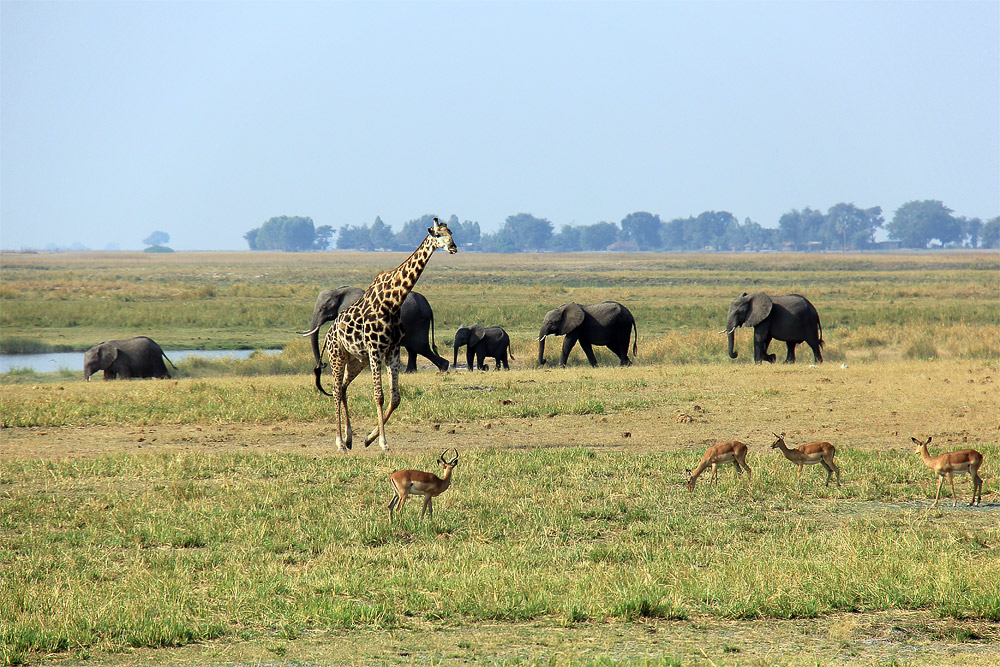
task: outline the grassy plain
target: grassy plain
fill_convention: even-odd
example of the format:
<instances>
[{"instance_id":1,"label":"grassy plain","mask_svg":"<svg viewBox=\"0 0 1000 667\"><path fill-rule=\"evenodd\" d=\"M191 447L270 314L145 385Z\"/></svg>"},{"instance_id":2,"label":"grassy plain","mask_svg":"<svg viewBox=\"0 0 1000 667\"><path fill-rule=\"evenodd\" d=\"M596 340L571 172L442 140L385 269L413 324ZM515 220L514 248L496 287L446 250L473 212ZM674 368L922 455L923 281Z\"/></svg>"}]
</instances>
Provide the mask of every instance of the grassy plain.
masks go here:
<instances>
[{"instance_id":1,"label":"grassy plain","mask_svg":"<svg viewBox=\"0 0 1000 667\"><path fill-rule=\"evenodd\" d=\"M387 255L3 255L2 337L83 349L101 339L147 333L168 347L285 346L285 353L242 361L183 364L174 381L81 382L78 372L0 375L0 662L91 664L456 664L543 665L808 664L984 664L1000 659L1000 496L997 485L999 280L996 254L817 256L550 255L434 257L418 286L435 308L439 345L463 322L503 324L513 336L517 360L511 373L428 372L403 377L403 405L388 425L391 453L359 449L345 456L332 451L330 400L312 390L310 353L293 331L304 327L319 288L360 283L401 258ZM732 296L755 289L806 294L821 311L829 363L812 369L807 349L796 366L753 366L748 332L739 332L741 358L731 362L719 331ZM532 337L545 310L567 301L593 302L610 298L627 304L639 321L639 358L632 368L588 367L577 349L569 369L535 367ZM971 446L986 454L983 506L930 507L936 482L911 450L909 435L934 435L933 451ZM453 445L462 453L453 488L436 502L435 520L420 522L413 502L396 525L387 524L388 472L405 466L431 470L438 452ZM792 467L768 448L771 431L786 432L790 446L821 438L836 444L845 485L824 488L822 471L809 467L797 485ZM717 489L703 480L688 494L682 476L711 442L735 438L750 444L751 479L722 470ZM361 377L349 397L361 431L374 420L369 384ZM967 503L971 484L959 477L959 495Z\"/></svg>"}]
</instances>

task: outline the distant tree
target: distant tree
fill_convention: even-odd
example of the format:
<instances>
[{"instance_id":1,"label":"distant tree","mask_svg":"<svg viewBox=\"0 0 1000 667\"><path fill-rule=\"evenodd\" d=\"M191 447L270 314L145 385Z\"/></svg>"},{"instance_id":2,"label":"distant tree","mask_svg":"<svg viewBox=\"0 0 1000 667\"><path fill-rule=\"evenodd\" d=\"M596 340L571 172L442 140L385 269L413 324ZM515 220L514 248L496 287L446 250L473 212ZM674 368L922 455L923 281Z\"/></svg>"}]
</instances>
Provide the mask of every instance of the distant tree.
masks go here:
<instances>
[{"instance_id":1,"label":"distant tree","mask_svg":"<svg viewBox=\"0 0 1000 667\"><path fill-rule=\"evenodd\" d=\"M411 220L405 223L401 231L396 234L395 238L397 243L402 246L412 249L419 245L427 235L427 231L433 224L434 215L430 214L426 214L416 219Z\"/></svg>"},{"instance_id":2,"label":"distant tree","mask_svg":"<svg viewBox=\"0 0 1000 667\"><path fill-rule=\"evenodd\" d=\"M839 248L843 251L865 249L873 244L875 231L883 225L882 207L875 207L863 210L858 208L852 203L840 203L831 207L824 218L823 225L823 240L829 248Z\"/></svg>"},{"instance_id":3,"label":"distant tree","mask_svg":"<svg viewBox=\"0 0 1000 667\"><path fill-rule=\"evenodd\" d=\"M689 217L688 219L678 218L673 219L661 225L660 236L660 248L667 250L680 250L684 249L685 227L689 224L693 224L694 219Z\"/></svg>"},{"instance_id":4,"label":"distant tree","mask_svg":"<svg viewBox=\"0 0 1000 667\"><path fill-rule=\"evenodd\" d=\"M248 231L244 236L248 243L251 250L279 250L289 252L299 252L313 249L316 238L316 231L312 219L308 217L290 216L280 216L271 218L260 227Z\"/></svg>"},{"instance_id":5,"label":"distant tree","mask_svg":"<svg viewBox=\"0 0 1000 667\"><path fill-rule=\"evenodd\" d=\"M553 236L551 244L552 249L558 252L576 252L582 250L581 239L581 228L569 225L563 225L558 233Z\"/></svg>"},{"instance_id":6,"label":"distant tree","mask_svg":"<svg viewBox=\"0 0 1000 667\"><path fill-rule=\"evenodd\" d=\"M807 207L801 211L794 210L781 216L779 223L780 235L783 241L787 242L797 249L805 249L808 243L822 241L825 217L822 212L811 209Z\"/></svg>"},{"instance_id":7,"label":"distant tree","mask_svg":"<svg viewBox=\"0 0 1000 667\"><path fill-rule=\"evenodd\" d=\"M350 249L369 250L373 249L370 230L367 226L363 225L359 226L346 225L339 228L336 244L337 249Z\"/></svg>"},{"instance_id":8,"label":"distant tree","mask_svg":"<svg viewBox=\"0 0 1000 667\"><path fill-rule=\"evenodd\" d=\"M616 224L607 222L600 222L590 225L580 227L580 244L582 250L601 251L605 250L610 246L618 239L620 229Z\"/></svg>"},{"instance_id":9,"label":"distant tree","mask_svg":"<svg viewBox=\"0 0 1000 667\"><path fill-rule=\"evenodd\" d=\"M886 225L890 238L901 241L904 248L926 248L930 241L937 239L942 245L960 243L963 235L961 225L952 215L952 210L944 206L942 202L936 200L912 201L904 204L897 209L891 222Z\"/></svg>"},{"instance_id":10,"label":"distant tree","mask_svg":"<svg viewBox=\"0 0 1000 667\"><path fill-rule=\"evenodd\" d=\"M328 248L334 231L331 225L321 225L315 229L315 235L314 248L317 250L324 250Z\"/></svg>"},{"instance_id":11,"label":"distant tree","mask_svg":"<svg viewBox=\"0 0 1000 667\"><path fill-rule=\"evenodd\" d=\"M653 250L661 247L661 240L660 233L662 222L658 216L647 212L634 212L623 218L620 224L624 237L635 242L640 250Z\"/></svg>"},{"instance_id":12,"label":"distant tree","mask_svg":"<svg viewBox=\"0 0 1000 667\"><path fill-rule=\"evenodd\" d=\"M482 235L479 223L472 221L457 222L457 218L453 215L448 224L452 232L453 237L458 245L463 246L469 245L478 246ZM453 224L452 220L456 221Z\"/></svg>"},{"instance_id":13,"label":"distant tree","mask_svg":"<svg viewBox=\"0 0 1000 667\"><path fill-rule=\"evenodd\" d=\"M142 241L144 245L155 246L165 245L170 242L170 234L160 231L153 231L147 238Z\"/></svg>"},{"instance_id":14,"label":"distant tree","mask_svg":"<svg viewBox=\"0 0 1000 667\"><path fill-rule=\"evenodd\" d=\"M377 216L370 229L371 244L373 248L380 249L392 249L395 244L395 236L391 228L382 221L380 217Z\"/></svg>"},{"instance_id":15,"label":"distant tree","mask_svg":"<svg viewBox=\"0 0 1000 667\"><path fill-rule=\"evenodd\" d=\"M982 224L980 231L980 237L979 248L997 249L1000 248L1000 217L995 217Z\"/></svg>"},{"instance_id":16,"label":"distant tree","mask_svg":"<svg viewBox=\"0 0 1000 667\"><path fill-rule=\"evenodd\" d=\"M553 234L553 224L545 218L537 218L527 213L521 213L507 217L503 226L497 233L498 237L496 247L512 248L514 252L533 252L549 249ZM505 252L505 250L496 250L500 252Z\"/></svg>"},{"instance_id":17,"label":"distant tree","mask_svg":"<svg viewBox=\"0 0 1000 667\"><path fill-rule=\"evenodd\" d=\"M976 248L980 245L983 223L980 218L970 218L960 217L957 218L962 234L962 243L963 247Z\"/></svg>"}]
</instances>

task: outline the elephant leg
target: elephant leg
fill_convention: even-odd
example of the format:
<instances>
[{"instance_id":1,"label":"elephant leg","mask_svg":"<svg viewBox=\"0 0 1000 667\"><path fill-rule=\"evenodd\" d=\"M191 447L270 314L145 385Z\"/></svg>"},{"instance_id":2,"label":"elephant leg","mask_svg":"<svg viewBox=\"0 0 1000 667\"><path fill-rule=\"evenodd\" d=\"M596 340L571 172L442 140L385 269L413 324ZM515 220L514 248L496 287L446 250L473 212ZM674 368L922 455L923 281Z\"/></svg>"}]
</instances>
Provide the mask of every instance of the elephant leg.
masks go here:
<instances>
[{"instance_id":1,"label":"elephant leg","mask_svg":"<svg viewBox=\"0 0 1000 667\"><path fill-rule=\"evenodd\" d=\"M609 346L609 349L620 359L620 366L628 366L632 363L628 356L629 339L625 339L614 346Z\"/></svg>"},{"instance_id":2,"label":"elephant leg","mask_svg":"<svg viewBox=\"0 0 1000 667\"><path fill-rule=\"evenodd\" d=\"M408 358L405 370L406 373L412 373L417 372L417 351L411 348L407 348Z\"/></svg>"},{"instance_id":3,"label":"elephant leg","mask_svg":"<svg viewBox=\"0 0 1000 667\"><path fill-rule=\"evenodd\" d=\"M786 341L787 352L785 362L783 363L790 364L795 364L795 348L797 344L796 342Z\"/></svg>"},{"instance_id":4,"label":"elephant leg","mask_svg":"<svg viewBox=\"0 0 1000 667\"><path fill-rule=\"evenodd\" d=\"M596 357L594 353L592 345L589 341L580 340L580 344L581 348L584 352L588 361L592 367L597 367L598 365Z\"/></svg>"},{"instance_id":5,"label":"elephant leg","mask_svg":"<svg viewBox=\"0 0 1000 667\"><path fill-rule=\"evenodd\" d=\"M570 352L577 342L577 338L567 335L564 338L561 354L560 363L561 366L566 366Z\"/></svg>"},{"instance_id":6,"label":"elephant leg","mask_svg":"<svg viewBox=\"0 0 1000 667\"><path fill-rule=\"evenodd\" d=\"M806 341L812 351L814 355L814 361L817 363L822 363L823 361L821 350L818 339L810 339Z\"/></svg>"},{"instance_id":7,"label":"elephant leg","mask_svg":"<svg viewBox=\"0 0 1000 667\"><path fill-rule=\"evenodd\" d=\"M467 347L467 368L471 373L475 368L474 362L475 352L471 347Z\"/></svg>"},{"instance_id":8,"label":"elephant leg","mask_svg":"<svg viewBox=\"0 0 1000 667\"><path fill-rule=\"evenodd\" d=\"M509 364L507 355L505 350L498 359L498 369L501 364L505 370L509 370Z\"/></svg>"},{"instance_id":9,"label":"elephant leg","mask_svg":"<svg viewBox=\"0 0 1000 667\"><path fill-rule=\"evenodd\" d=\"M755 363L762 363L764 360L770 363L774 363L777 355L768 353L768 348L772 339L770 335L763 335L759 336L755 333L754 347L755 351Z\"/></svg>"}]
</instances>

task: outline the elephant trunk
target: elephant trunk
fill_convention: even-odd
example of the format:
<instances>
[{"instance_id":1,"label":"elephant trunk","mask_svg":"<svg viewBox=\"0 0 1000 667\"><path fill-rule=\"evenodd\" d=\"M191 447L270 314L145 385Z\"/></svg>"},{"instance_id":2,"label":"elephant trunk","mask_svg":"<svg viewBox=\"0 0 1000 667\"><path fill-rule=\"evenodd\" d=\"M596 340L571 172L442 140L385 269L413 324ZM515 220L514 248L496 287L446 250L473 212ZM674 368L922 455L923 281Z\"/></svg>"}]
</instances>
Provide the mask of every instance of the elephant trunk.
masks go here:
<instances>
[{"instance_id":1,"label":"elephant trunk","mask_svg":"<svg viewBox=\"0 0 1000 667\"><path fill-rule=\"evenodd\" d=\"M545 336L540 336L538 340L539 344L538 353L538 365L545 365L544 351L545 345Z\"/></svg>"},{"instance_id":2,"label":"elephant trunk","mask_svg":"<svg viewBox=\"0 0 1000 667\"><path fill-rule=\"evenodd\" d=\"M728 354L731 359L735 359L739 356L734 347L735 337L735 329L737 326L736 317L731 314L727 319L726 331L728 342Z\"/></svg>"}]
</instances>

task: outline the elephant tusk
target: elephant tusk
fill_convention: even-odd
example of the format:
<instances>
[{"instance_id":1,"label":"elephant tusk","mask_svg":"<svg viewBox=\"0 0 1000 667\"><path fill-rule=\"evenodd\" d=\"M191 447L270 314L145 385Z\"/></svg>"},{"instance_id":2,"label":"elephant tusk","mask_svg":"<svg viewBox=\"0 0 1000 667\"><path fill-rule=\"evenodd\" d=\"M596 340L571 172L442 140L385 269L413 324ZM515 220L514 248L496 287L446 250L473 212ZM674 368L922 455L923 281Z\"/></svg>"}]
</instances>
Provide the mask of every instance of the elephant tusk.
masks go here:
<instances>
[{"instance_id":1,"label":"elephant tusk","mask_svg":"<svg viewBox=\"0 0 1000 667\"><path fill-rule=\"evenodd\" d=\"M307 337L315 333L317 333L322 324L321 324L308 331L300 332L295 332L303 337Z\"/></svg>"}]
</instances>

